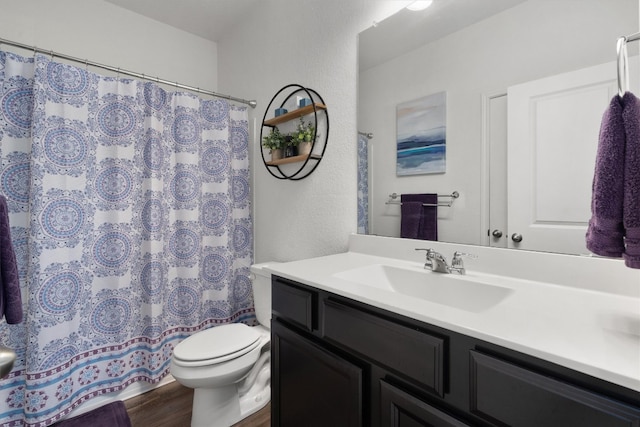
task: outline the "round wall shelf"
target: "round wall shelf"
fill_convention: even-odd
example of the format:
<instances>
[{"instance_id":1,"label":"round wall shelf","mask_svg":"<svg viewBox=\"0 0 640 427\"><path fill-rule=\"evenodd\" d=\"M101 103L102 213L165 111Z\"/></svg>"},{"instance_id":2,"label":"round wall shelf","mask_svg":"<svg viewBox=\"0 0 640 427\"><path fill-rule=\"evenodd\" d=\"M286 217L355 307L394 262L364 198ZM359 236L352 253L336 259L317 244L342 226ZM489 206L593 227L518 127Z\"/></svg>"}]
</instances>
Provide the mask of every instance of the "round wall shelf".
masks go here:
<instances>
[{"instance_id":1,"label":"round wall shelf","mask_svg":"<svg viewBox=\"0 0 640 427\"><path fill-rule=\"evenodd\" d=\"M315 90L296 84L286 85L276 93L267 107L263 118L260 137L262 159L267 169L271 175L279 179L300 180L310 175L318 166L323 157L327 145L329 129L329 118L327 108L322 98ZM269 133L276 131L287 139L291 139L290 134L296 132L299 125L303 126L312 124L313 134L311 141L311 148L309 153L299 154L295 151L287 157L269 159L271 151L262 145L266 129ZM300 119L297 124L295 119Z\"/></svg>"}]
</instances>

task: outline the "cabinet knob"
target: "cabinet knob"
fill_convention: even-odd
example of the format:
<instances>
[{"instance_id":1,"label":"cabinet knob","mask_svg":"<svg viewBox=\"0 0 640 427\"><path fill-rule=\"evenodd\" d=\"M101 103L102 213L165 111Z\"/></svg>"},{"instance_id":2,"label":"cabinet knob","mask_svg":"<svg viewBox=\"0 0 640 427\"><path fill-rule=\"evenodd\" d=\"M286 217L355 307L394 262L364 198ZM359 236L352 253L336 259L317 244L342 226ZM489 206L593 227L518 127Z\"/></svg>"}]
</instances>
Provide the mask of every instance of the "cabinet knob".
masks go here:
<instances>
[{"instance_id":1,"label":"cabinet knob","mask_svg":"<svg viewBox=\"0 0 640 427\"><path fill-rule=\"evenodd\" d=\"M518 233L514 233L511 237L514 242L518 243L522 241L523 240L523 236L522 235Z\"/></svg>"},{"instance_id":2,"label":"cabinet knob","mask_svg":"<svg viewBox=\"0 0 640 427\"><path fill-rule=\"evenodd\" d=\"M492 231L492 236L496 238L501 238L503 236L503 232L497 229L496 229Z\"/></svg>"}]
</instances>

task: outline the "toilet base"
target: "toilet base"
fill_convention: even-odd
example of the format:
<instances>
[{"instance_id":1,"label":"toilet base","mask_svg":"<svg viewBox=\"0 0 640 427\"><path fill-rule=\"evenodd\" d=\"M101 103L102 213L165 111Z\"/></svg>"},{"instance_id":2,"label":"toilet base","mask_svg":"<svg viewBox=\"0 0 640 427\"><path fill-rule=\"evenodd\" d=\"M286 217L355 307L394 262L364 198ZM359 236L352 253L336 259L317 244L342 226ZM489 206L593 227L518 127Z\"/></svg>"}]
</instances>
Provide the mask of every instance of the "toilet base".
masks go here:
<instances>
[{"instance_id":1,"label":"toilet base","mask_svg":"<svg viewBox=\"0 0 640 427\"><path fill-rule=\"evenodd\" d=\"M241 397L238 397L238 388L236 384L225 388L209 389L202 388L194 390L191 425L191 427L228 427L253 414L263 408L270 402L271 394L270 384L266 384L259 385L257 384Z\"/></svg>"},{"instance_id":2,"label":"toilet base","mask_svg":"<svg viewBox=\"0 0 640 427\"><path fill-rule=\"evenodd\" d=\"M262 409L270 402L270 397L271 392L270 387L266 387L268 388L262 390L259 395L248 397L241 397L240 400L241 415L239 421L248 417Z\"/></svg>"},{"instance_id":3,"label":"toilet base","mask_svg":"<svg viewBox=\"0 0 640 427\"><path fill-rule=\"evenodd\" d=\"M248 391L240 396L240 403L241 419L243 419L258 411L267 405L270 401L271 396L270 379L270 366L267 362L260 370L255 379L254 383Z\"/></svg>"},{"instance_id":4,"label":"toilet base","mask_svg":"<svg viewBox=\"0 0 640 427\"><path fill-rule=\"evenodd\" d=\"M194 389L192 413L191 427L228 427L242 419L238 394L238 388L236 384L225 387L221 387L213 389L201 388Z\"/></svg>"},{"instance_id":5,"label":"toilet base","mask_svg":"<svg viewBox=\"0 0 640 427\"><path fill-rule=\"evenodd\" d=\"M228 427L251 415L261 409L269 403L271 397L270 380L270 350L265 347L263 352L251 370L242 381L221 387L209 388L194 388L191 427Z\"/></svg>"}]
</instances>

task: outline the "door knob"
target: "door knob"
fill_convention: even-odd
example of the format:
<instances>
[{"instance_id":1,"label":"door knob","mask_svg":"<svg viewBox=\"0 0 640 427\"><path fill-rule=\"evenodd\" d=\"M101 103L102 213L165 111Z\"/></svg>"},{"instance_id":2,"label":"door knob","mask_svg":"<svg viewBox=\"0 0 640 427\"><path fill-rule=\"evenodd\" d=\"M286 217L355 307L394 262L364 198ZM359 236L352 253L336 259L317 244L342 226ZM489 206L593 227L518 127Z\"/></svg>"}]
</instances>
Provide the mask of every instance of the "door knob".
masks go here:
<instances>
[{"instance_id":1,"label":"door knob","mask_svg":"<svg viewBox=\"0 0 640 427\"><path fill-rule=\"evenodd\" d=\"M518 243L522 241L523 239L522 235L517 233L514 233L511 237L513 241Z\"/></svg>"},{"instance_id":2,"label":"door knob","mask_svg":"<svg viewBox=\"0 0 640 427\"><path fill-rule=\"evenodd\" d=\"M496 238L501 238L503 235L502 231L496 229L492 231L492 236Z\"/></svg>"}]
</instances>

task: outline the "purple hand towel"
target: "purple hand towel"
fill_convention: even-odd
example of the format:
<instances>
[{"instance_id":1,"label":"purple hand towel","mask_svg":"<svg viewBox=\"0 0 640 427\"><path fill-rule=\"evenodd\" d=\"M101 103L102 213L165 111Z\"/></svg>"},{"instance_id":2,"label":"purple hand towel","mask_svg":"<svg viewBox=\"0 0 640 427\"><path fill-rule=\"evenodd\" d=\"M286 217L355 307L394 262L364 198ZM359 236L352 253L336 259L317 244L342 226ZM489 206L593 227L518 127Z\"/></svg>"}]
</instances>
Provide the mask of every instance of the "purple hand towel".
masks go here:
<instances>
[{"instance_id":1,"label":"purple hand towel","mask_svg":"<svg viewBox=\"0 0 640 427\"><path fill-rule=\"evenodd\" d=\"M16 324L21 322L23 317L22 302L17 263L15 253L12 245L10 231L7 202L5 197L0 195L0 295L0 319L3 314L8 324Z\"/></svg>"},{"instance_id":2,"label":"purple hand towel","mask_svg":"<svg viewBox=\"0 0 640 427\"><path fill-rule=\"evenodd\" d=\"M401 207L401 237L408 238L437 241L438 237L437 228L437 207L438 199L437 194L403 194L401 197L402 206ZM434 205L432 206L423 206L423 204Z\"/></svg>"},{"instance_id":3,"label":"purple hand towel","mask_svg":"<svg viewBox=\"0 0 640 427\"><path fill-rule=\"evenodd\" d=\"M592 217L589 222L586 238L587 248L595 254L610 257L623 257L627 267L640 269L640 99L627 91L622 98L616 96L611 100L609 108L604 113L600 131L598 148L592 190Z\"/></svg>"},{"instance_id":4,"label":"purple hand towel","mask_svg":"<svg viewBox=\"0 0 640 427\"><path fill-rule=\"evenodd\" d=\"M635 96L627 92L623 98L624 106L622 115L625 126L625 134L626 138L624 172L624 184L623 221L625 236L625 251L623 255L626 267L640 269L640 100Z\"/></svg>"},{"instance_id":5,"label":"purple hand towel","mask_svg":"<svg viewBox=\"0 0 640 427\"><path fill-rule=\"evenodd\" d=\"M611 257L621 257L624 250L624 236L622 220L624 192L623 185L624 180L625 132L622 112L625 99L615 96L611 101L609 107L605 112L601 123L595 169L592 185L592 201L591 205L592 215L587 229L586 242L587 248L594 254Z\"/></svg>"},{"instance_id":6,"label":"purple hand towel","mask_svg":"<svg viewBox=\"0 0 640 427\"><path fill-rule=\"evenodd\" d=\"M131 422L127 412L125 404L121 401L116 401L103 406L83 414L54 424L54 427L84 427L88 426L93 427L131 427Z\"/></svg>"}]
</instances>

